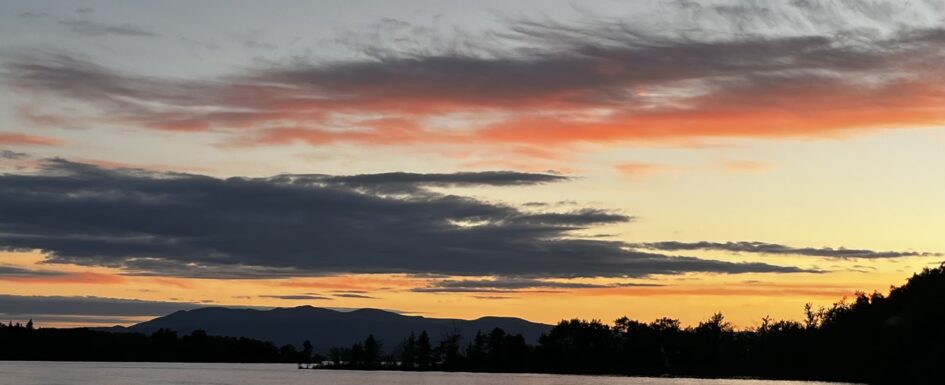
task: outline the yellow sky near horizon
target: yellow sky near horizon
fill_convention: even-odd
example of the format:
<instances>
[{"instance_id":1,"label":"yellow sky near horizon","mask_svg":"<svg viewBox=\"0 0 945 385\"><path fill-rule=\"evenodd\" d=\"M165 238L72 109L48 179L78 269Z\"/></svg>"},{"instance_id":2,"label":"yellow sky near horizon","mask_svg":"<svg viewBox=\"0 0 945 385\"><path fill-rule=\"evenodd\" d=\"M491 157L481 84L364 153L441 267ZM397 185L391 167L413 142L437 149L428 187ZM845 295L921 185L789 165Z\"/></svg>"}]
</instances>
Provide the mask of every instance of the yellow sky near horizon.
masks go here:
<instances>
[{"instance_id":1,"label":"yellow sky near horizon","mask_svg":"<svg viewBox=\"0 0 945 385\"><path fill-rule=\"evenodd\" d=\"M924 267L932 266L936 257L911 258L906 262L887 261L867 271L838 271L826 273L768 274L715 274L691 273L679 276L656 276L645 279L581 279L556 281L607 284L634 282L662 286L636 286L578 289L530 289L506 292L453 293L417 293L410 290L425 287L431 279L399 274L373 274L327 277L272 279L207 279L134 276L117 269L42 264L40 254L1 252L0 256L6 265L42 270L52 267L68 275L59 276L0 279L4 287L3 294L27 296L84 296L234 307L290 307L306 305L331 308L380 308L429 317L471 319L487 316L513 316L537 322L553 324L562 319L597 319L609 322L624 315L644 322L663 317L680 319L684 325L694 325L716 312L722 312L730 322L741 328L756 326L765 315L777 319L802 320L804 304L810 303L817 307L830 305L859 291L888 293L889 287L903 284L907 278ZM147 316L100 317L93 322L43 321L43 315L36 315L37 325L47 327L100 326L119 324L125 326L152 318ZM854 269L861 261L830 262L836 268ZM334 293L367 293L368 298L331 297ZM275 296L311 295L328 299L279 299Z\"/></svg>"}]
</instances>

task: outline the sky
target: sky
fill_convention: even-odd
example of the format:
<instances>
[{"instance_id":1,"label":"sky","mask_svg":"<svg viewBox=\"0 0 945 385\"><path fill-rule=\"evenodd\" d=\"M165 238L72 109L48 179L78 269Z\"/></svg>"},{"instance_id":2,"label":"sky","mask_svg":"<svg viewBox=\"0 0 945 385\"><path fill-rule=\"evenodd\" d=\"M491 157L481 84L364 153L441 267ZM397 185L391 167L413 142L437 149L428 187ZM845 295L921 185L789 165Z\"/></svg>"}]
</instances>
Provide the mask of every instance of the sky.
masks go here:
<instances>
[{"instance_id":1,"label":"sky","mask_svg":"<svg viewBox=\"0 0 945 385\"><path fill-rule=\"evenodd\" d=\"M210 306L269 308L307 305L339 309L376 308L429 317L514 316L550 324L567 317L611 321L623 315L646 322L667 315L691 326L719 311L740 328L757 325L763 317L801 319L805 302L823 307L858 292L884 291L945 258L945 5L937 1L400 1L250 1L0 1L0 319L33 320L40 326L126 325L179 310Z\"/></svg>"}]
</instances>

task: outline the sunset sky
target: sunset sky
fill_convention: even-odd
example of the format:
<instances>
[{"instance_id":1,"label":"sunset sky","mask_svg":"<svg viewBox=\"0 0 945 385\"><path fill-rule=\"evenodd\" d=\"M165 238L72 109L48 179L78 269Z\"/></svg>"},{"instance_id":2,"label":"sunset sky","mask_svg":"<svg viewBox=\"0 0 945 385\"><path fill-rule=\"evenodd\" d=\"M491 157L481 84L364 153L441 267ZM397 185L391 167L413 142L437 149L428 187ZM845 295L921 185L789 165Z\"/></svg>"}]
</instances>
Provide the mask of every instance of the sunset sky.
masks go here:
<instances>
[{"instance_id":1,"label":"sunset sky","mask_svg":"<svg viewBox=\"0 0 945 385\"><path fill-rule=\"evenodd\" d=\"M206 306L376 308L429 317L515 316L547 323L574 317L611 321L623 315L646 322L665 315L693 325L719 310L740 328L758 324L762 317L801 319L804 304L826 305L858 291L886 291L919 270L945 261L945 3L938 1L447 1L157 1L0 1L0 321L33 319L41 326L129 324L179 310Z\"/></svg>"}]
</instances>

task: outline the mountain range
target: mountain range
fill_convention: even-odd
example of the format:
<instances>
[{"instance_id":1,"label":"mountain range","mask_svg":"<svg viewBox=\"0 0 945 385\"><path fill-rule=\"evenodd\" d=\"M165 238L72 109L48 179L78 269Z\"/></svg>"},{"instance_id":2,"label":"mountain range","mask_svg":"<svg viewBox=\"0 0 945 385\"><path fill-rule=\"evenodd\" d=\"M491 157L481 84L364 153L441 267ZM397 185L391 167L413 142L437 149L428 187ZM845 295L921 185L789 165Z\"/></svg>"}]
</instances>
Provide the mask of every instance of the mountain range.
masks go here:
<instances>
[{"instance_id":1,"label":"mountain range","mask_svg":"<svg viewBox=\"0 0 945 385\"><path fill-rule=\"evenodd\" d=\"M449 333L458 333L463 336L464 344L472 340L478 330L487 333L497 327L511 334L522 334L527 343L534 344L542 334L550 330L552 326L511 317L484 317L473 320L432 318L405 315L378 309L362 309L351 311L343 311L307 306L266 310L217 307L184 310L127 327L107 328L111 331L138 332L149 334L160 329L170 329L182 334L188 334L196 330L204 330L210 335L244 337L274 342L278 345L289 344L300 346L303 341L310 340L317 352L325 352L332 347L348 347L372 334L383 343L384 349L391 349L411 333L427 332L434 344L443 336Z\"/></svg>"}]
</instances>

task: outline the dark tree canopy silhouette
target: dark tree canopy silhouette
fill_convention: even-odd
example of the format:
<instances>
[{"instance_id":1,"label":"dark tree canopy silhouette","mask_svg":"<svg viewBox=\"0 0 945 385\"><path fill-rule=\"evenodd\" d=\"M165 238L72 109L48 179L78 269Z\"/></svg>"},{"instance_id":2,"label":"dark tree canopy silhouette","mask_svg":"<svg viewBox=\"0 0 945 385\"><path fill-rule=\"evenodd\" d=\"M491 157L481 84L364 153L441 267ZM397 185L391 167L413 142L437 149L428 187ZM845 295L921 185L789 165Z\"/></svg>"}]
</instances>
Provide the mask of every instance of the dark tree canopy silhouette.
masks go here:
<instances>
[{"instance_id":1,"label":"dark tree canopy silhouette","mask_svg":"<svg viewBox=\"0 0 945 385\"><path fill-rule=\"evenodd\" d=\"M299 368L303 368L303 364L307 367L311 365L312 359L312 354L314 348L310 341L306 340L302 343L303 351L295 353L298 357L298 364ZM294 346L291 348L294 349Z\"/></svg>"},{"instance_id":2,"label":"dark tree canopy silhouette","mask_svg":"<svg viewBox=\"0 0 945 385\"><path fill-rule=\"evenodd\" d=\"M420 334L417 340L415 351L416 353L416 363L418 368L423 369L430 368L432 361L432 350L429 337L425 329Z\"/></svg>"},{"instance_id":3,"label":"dark tree canopy silhouette","mask_svg":"<svg viewBox=\"0 0 945 385\"><path fill-rule=\"evenodd\" d=\"M298 363L309 361L292 344L277 348L273 343L245 338L210 336L198 329L189 335L178 336L176 331L161 329L149 335L130 333L114 333L81 328L75 329L33 328L16 325L0 326L0 360L75 361L142 361L165 362L219 362Z\"/></svg>"},{"instance_id":4,"label":"dark tree canopy silhouette","mask_svg":"<svg viewBox=\"0 0 945 385\"><path fill-rule=\"evenodd\" d=\"M409 368L411 369L416 367L416 336L413 332L401 343L399 358L400 356L400 366L404 368Z\"/></svg>"},{"instance_id":5,"label":"dark tree canopy silhouette","mask_svg":"<svg viewBox=\"0 0 945 385\"><path fill-rule=\"evenodd\" d=\"M648 323L621 316L612 326L597 320L563 320L541 338L536 346L527 345L521 335L509 335L501 329L477 333L471 341L462 341L458 335L446 334L431 355L419 352L429 352L428 337L424 331L417 339L412 333L399 347L399 359L379 363L379 368L409 370L448 370L502 372L530 372L711 377L752 377L807 380L822 380L901 384L940 384L945 382L945 287L945 265L913 275L905 285L891 290L889 295L858 293L852 301L842 300L829 307L816 309L809 304L805 306L803 322L762 317L758 327L737 331L721 313L715 313L693 327L682 327L677 319L660 318ZM336 362L326 368L352 368Z\"/></svg>"}]
</instances>

